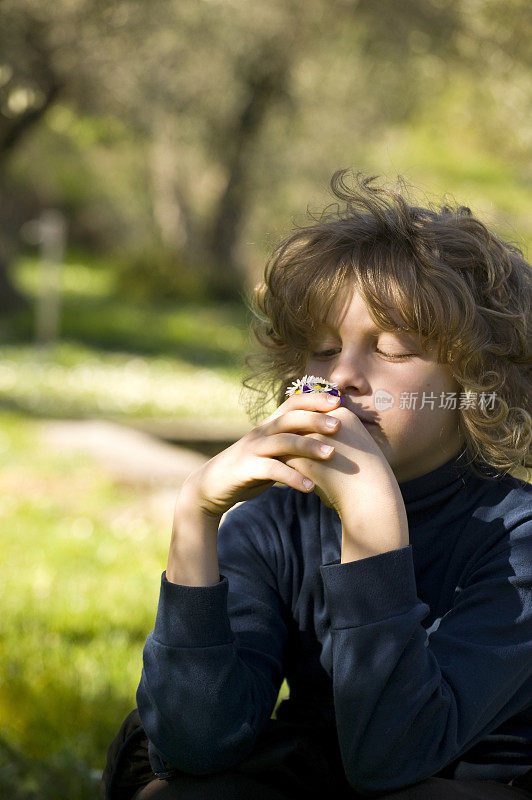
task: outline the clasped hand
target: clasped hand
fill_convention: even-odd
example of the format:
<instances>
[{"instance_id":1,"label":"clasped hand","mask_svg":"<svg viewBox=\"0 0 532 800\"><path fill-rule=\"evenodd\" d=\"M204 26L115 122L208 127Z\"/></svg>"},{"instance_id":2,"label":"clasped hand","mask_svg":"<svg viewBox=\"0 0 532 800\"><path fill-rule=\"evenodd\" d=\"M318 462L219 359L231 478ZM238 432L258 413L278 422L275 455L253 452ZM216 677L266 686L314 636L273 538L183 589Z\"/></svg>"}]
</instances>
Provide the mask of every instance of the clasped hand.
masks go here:
<instances>
[{"instance_id":1,"label":"clasped hand","mask_svg":"<svg viewBox=\"0 0 532 800\"><path fill-rule=\"evenodd\" d=\"M326 435L315 433L304 435L334 446L334 453L326 460L319 460L298 456L282 457L283 462L299 471L315 483L314 491L326 505L336 510L341 518L364 513L364 506L369 511L369 504L376 506L380 494L389 492L396 481L392 471L382 451L362 422L355 414L344 407L339 407L326 414L341 421L339 429Z\"/></svg>"},{"instance_id":2,"label":"clasped hand","mask_svg":"<svg viewBox=\"0 0 532 800\"><path fill-rule=\"evenodd\" d=\"M304 483L306 477L314 482L314 491L326 505L336 510L347 529L367 527L370 520L380 522L386 531L394 527L398 514L403 533L406 525L406 515L397 481L382 451L356 415L344 407L338 407L339 399L323 393L307 393L290 395L273 413L231 446L217 455L189 476L182 489L176 508L195 509L207 517L219 518L236 503L253 498L277 482L308 493L309 489ZM323 444L332 445L335 449L327 455L320 451ZM331 419L336 420L336 427L329 427Z\"/></svg>"}]
</instances>

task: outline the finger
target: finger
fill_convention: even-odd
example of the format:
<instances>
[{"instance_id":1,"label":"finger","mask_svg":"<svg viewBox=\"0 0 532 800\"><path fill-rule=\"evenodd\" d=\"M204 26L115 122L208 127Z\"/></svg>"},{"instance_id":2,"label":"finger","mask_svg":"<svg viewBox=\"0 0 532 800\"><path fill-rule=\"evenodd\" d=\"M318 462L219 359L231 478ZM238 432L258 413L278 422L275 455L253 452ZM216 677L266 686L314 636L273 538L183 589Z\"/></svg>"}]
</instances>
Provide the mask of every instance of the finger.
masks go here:
<instances>
[{"instance_id":1,"label":"finger","mask_svg":"<svg viewBox=\"0 0 532 800\"><path fill-rule=\"evenodd\" d=\"M302 408L305 409L317 409L325 411L335 408L340 404L340 397L323 392L306 392L304 393L291 395L270 415L262 422L267 422L272 420L292 409Z\"/></svg>"},{"instance_id":2,"label":"finger","mask_svg":"<svg viewBox=\"0 0 532 800\"><path fill-rule=\"evenodd\" d=\"M325 413L317 411L308 411L300 409L286 411L285 413L266 423L263 423L258 427L261 433L267 436L288 431L293 432L310 432L329 433L338 431L341 425L340 420L335 417Z\"/></svg>"},{"instance_id":3,"label":"finger","mask_svg":"<svg viewBox=\"0 0 532 800\"><path fill-rule=\"evenodd\" d=\"M248 476L252 475L253 479L262 480L271 480L282 483L300 491L309 492L314 488L314 482L282 462L275 459L257 457L249 460L247 468L249 469Z\"/></svg>"},{"instance_id":4,"label":"finger","mask_svg":"<svg viewBox=\"0 0 532 800\"><path fill-rule=\"evenodd\" d=\"M276 457L293 455L297 455L309 458L318 458L322 459L330 457L334 451L334 447L328 443L310 437L292 433L283 433L274 435L263 437L256 442L254 449L255 453L261 456Z\"/></svg>"}]
</instances>

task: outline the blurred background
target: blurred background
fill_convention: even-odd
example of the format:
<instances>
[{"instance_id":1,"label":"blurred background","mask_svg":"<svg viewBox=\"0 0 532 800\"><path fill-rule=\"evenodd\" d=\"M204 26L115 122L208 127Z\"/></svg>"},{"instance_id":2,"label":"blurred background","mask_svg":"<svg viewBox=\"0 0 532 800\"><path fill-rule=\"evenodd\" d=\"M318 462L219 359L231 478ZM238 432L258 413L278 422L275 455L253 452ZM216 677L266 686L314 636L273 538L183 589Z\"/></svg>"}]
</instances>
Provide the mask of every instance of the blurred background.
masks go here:
<instances>
[{"instance_id":1,"label":"blurred background","mask_svg":"<svg viewBox=\"0 0 532 800\"><path fill-rule=\"evenodd\" d=\"M394 181L399 173L416 188L418 202L454 197L528 254L532 237L532 8L527 0L246 0L2 0L0 11L0 502L2 560L0 654L0 795L13 798L93 798L109 743L135 702L144 641L153 625L178 488L188 473L250 428L239 391L249 342L245 296L259 279L268 253L285 232L330 201L326 185L335 169L347 167Z\"/></svg>"}]
</instances>

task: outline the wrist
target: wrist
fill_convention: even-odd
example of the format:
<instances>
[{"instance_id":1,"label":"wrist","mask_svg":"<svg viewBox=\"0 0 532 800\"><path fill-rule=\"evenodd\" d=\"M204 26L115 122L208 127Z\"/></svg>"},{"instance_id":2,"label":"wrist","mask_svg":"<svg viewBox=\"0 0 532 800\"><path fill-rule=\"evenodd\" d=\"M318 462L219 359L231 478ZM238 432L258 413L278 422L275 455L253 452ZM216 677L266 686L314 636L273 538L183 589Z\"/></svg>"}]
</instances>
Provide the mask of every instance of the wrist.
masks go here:
<instances>
[{"instance_id":1,"label":"wrist","mask_svg":"<svg viewBox=\"0 0 532 800\"><path fill-rule=\"evenodd\" d=\"M174 508L186 509L188 514L191 514L199 519L214 520L219 524L224 513L223 509L214 508L209 504L201 487L201 470L197 470L188 476L182 485Z\"/></svg>"},{"instance_id":2,"label":"wrist","mask_svg":"<svg viewBox=\"0 0 532 800\"><path fill-rule=\"evenodd\" d=\"M215 584L220 580L217 555L217 534L221 517L206 513L186 491L180 493L175 504L173 525L166 574L167 580L173 583L192 586L203 586Z\"/></svg>"},{"instance_id":3,"label":"wrist","mask_svg":"<svg viewBox=\"0 0 532 800\"><path fill-rule=\"evenodd\" d=\"M363 502L346 504L340 515L342 523L342 539L341 562L357 560L408 546L410 542L408 520L404 503L397 481L387 481L384 475L382 481L374 485L371 492L358 495L367 499ZM379 485L379 491L374 487Z\"/></svg>"}]
</instances>

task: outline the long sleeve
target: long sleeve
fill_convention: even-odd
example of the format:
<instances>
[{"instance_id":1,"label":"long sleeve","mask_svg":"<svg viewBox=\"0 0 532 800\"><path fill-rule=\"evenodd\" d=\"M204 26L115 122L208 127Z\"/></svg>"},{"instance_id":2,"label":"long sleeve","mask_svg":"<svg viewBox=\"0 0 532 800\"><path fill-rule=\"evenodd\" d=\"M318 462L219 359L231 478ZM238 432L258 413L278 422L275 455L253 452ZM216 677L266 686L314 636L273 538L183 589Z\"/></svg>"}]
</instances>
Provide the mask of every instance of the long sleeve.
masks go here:
<instances>
[{"instance_id":1,"label":"long sleeve","mask_svg":"<svg viewBox=\"0 0 532 800\"><path fill-rule=\"evenodd\" d=\"M430 632L421 625L430 609L417 595L411 545L364 559L345 563L332 562L321 566L327 608L330 616L333 654L333 690L340 748L347 779L354 789L370 796L399 789L435 774L510 717L532 704L532 521L527 520L511 531L509 537L479 557L455 595L454 604Z\"/></svg>"},{"instance_id":2,"label":"long sleeve","mask_svg":"<svg viewBox=\"0 0 532 800\"><path fill-rule=\"evenodd\" d=\"M152 747L170 765L194 774L204 774L231 767L246 757L272 713L283 677L283 654L287 634L274 575L260 549L272 544L275 538L265 518L259 523L247 514L244 503L228 512L218 530L218 551L221 581L212 586L194 587L172 584L162 575L159 602L154 629L147 639L143 653L143 670L137 694L139 712Z\"/></svg>"}]
</instances>

